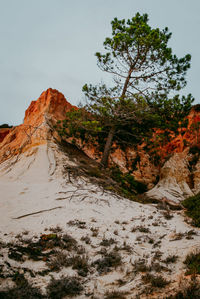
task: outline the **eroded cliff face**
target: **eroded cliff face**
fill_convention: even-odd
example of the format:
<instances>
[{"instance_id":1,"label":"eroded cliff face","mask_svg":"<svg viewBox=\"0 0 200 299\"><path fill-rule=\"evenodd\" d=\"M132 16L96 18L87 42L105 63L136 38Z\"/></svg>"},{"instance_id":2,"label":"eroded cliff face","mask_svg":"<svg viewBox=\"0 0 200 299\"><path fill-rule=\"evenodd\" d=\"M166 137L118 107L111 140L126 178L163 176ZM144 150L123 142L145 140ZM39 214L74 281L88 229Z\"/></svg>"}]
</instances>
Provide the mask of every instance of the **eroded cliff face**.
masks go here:
<instances>
[{"instance_id":1,"label":"eroded cliff face","mask_svg":"<svg viewBox=\"0 0 200 299\"><path fill-rule=\"evenodd\" d=\"M25 113L24 123L9 130L7 135L2 138L2 142L0 144L0 162L1 162L13 156L21 153L25 151L31 147L41 144L47 143L50 138L56 133L53 127L56 124L57 120L62 120L66 117L66 112L70 110L73 106L68 102L66 100L63 94L54 89L49 88L49 89L43 92L37 101L32 101Z\"/></svg>"},{"instance_id":2,"label":"eroded cliff face","mask_svg":"<svg viewBox=\"0 0 200 299\"><path fill-rule=\"evenodd\" d=\"M187 128L179 128L179 132L177 136L172 136L171 141L166 144L153 147L153 151L157 154L157 161L155 161L155 157L152 153L152 149L149 151L144 143L137 146L128 147L122 150L117 144L113 144L109 160L109 166L118 165L121 171L125 173L128 172L134 176L136 180L145 183L150 190L147 194L148 196L159 199L166 198L177 202L200 191L200 111L192 109L188 117L188 124ZM4 161L13 156L24 152L33 147L46 143L53 138L59 140L59 136L55 130L54 127L58 120L64 120L66 116L66 112L76 107L67 102L63 94L54 89L50 88L42 93L37 101L32 101L25 113L24 121L22 125L9 129L4 129L0 130L0 162ZM91 158L100 161L102 154L96 146L76 140L79 147ZM158 130L154 136L160 133ZM195 148L195 152L190 150ZM158 180L158 185L154 186Z\"/></svg>"},{"instance_id":3,"label":"eroded cliff face","mask_svg":"<svg viewBox=\"0 0 200 299\"><path fill-rule=\"evenodd\" d=\"M188 124L187 128L180 128L178 136L174 137L169 143L159 149L161 157L166 157L168 154L170 157L164 164L160 172L160 179L157 185L151 190L146 194L149 196L157 199L161 199L161 198L178 202L188 197L198 193L200 190L200 111L196 111L194 107L191 111L187 118L188 118Z\"/></svg>"},{"instance_id":4,"label":"eroded cliff face","mask_svg":"<svg viewBox=\"0 0 200 299\"><path fill-rule=\"evenodd\" d=\"M0 143L3 141L6 136L10 133L11 129L12 128L0 128Z\"/></svg>"}]
</instances>

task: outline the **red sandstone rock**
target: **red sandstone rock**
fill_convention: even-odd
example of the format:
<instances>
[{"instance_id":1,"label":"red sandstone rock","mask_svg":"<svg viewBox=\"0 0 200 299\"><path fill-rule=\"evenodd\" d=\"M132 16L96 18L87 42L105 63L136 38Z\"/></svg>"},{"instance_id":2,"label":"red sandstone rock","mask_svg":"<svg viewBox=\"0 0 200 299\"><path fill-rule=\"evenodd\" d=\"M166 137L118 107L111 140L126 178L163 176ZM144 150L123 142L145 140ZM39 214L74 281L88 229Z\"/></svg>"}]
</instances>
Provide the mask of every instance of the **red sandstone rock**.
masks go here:
<instances>
[{"instance_id":1,"label":"red sandstone rock","mask_svg":"<svg viewBox=\"0 0 200 299\"><path fill-rule=\"evenodd\" d=\"M4 138L0 145L0 162L5 160L12 156L20 153L31 147L39 144L46 143L48 139L52 137L53 131L53 125L55 125L58 120L62 120L66 117L66 112L73 108L77 109L68 102L67 102L63 94L54 89L49 88L49 89L42 93L37 101L32 101L25 113L24 123L12 129Z\"/></svg>"},{"instance_id":2,"label":"red sandstone rock","mask_svg":"<svg viewBox=\"0 0 200 299\"><path fill-rule=\"evenodd\" d=\"M0 128L0 144L4 139L10 132L11 128Z\"/></svg>"}]
</instances>

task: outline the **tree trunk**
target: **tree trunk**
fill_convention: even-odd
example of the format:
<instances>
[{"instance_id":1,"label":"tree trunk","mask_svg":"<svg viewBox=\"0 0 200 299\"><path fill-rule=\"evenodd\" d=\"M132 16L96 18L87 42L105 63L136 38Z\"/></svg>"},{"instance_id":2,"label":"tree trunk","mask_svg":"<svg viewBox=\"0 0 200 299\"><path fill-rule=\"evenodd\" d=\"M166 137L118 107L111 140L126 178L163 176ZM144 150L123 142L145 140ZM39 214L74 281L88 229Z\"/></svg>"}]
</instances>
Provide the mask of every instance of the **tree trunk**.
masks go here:
<instances>
[{"instance_id":1,"label":"tree trunk","mask_svg":"<svg viewBox=\"0 0 200 299\"><path fill-rule=\"evenodd\" d=\"M101 164L105 167L107 167L108 161L108 159L110 151L112 145L112 141L115 133L115 127L113 127L115 126L111 127L109 132L108 135L104 149L103 155L101 160Z\"/></svg>"},{"instance_id":2,"label":"tree trunk","mask_svg":"<svg viewBox=\"0 0 200 299\"><path fill-rule=\"evenodd\" d=\"M134 70L130 67L128 75L125 81L122 93L121 97L123 98L125 96L128 86L131 76L131 75L133 71Z\"/></svg>"},{"instance_id":3,"label":"tree trunk","mask_svg":"<svg viewBox=\"0 0 200 299\"><path fill-rule=\"evenodd\" d=\"M106 142L106 144L104 148L103 157L102 155L101 164L104 166L102 167L107 167L108 161L108 159L110 151L112 144L113 139L115 132L115 128L113 125L110 129ZM121 96L123 98L125 96L128 86L131 76L132 72L133 72L133 69L134 68L130 67L129 72L124 84L123 90Z\"/></svg>"}]
</instances>

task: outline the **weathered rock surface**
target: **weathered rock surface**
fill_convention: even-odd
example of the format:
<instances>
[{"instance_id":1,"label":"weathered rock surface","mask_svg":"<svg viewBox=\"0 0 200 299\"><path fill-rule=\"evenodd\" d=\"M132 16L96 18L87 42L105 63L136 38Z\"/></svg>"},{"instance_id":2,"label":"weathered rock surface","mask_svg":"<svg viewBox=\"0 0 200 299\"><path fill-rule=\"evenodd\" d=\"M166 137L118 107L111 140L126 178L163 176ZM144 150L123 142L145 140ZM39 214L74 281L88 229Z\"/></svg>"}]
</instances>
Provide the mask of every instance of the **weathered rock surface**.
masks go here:
<instances>
[{"instance_id":1,"label":"weathered rock surface","mask_svg":"<svg viewBox=\"0 0 200 299\"><path fill-rule=\"evenodd\" d=\"M0 144L4 139L10 132L11 128L0 128Z\"/></svg>"},{"instance_id":2,"label":"weathered rock surface","mask_svg":"<svg viewBox=\"0 0 200 299\"><path fill-rule=\"evenodd\" d=\"M66 117L66 112L70 110L73 106L67 102L63 94L54 89L49 88L49 89L42 93L37 101L32 101L25 113L25 116L23 124L15 127L9 131L0 144L0 162L1 162L13 156L13 155L17 155L25 151L31 147L47 143L52 134L55 134L53 127L56 124L57 120L62 120Z\"/></svg>"},{"instance_id":3,"label":"weathered rock surface","mask_svg":"<svg viewBox=\"0 0 200 299\"><path fill-rule=\"evenodd\" d=\"M178 203L179 201L184 199L187 197L194 195L191 186L191 174L189 170L188 166L187 154L184 152L180 153L175 153L164 165L161 170L160 175L160 179L158 183L154 188L147 192L147 195L153 198L160 199L165 198L174 201Z\"/></svg>"},{"instance_id":4,"label":"weathered rock surface","mask_svg":"<svg viewBox=\"0 0 200 299\"><path fill-rule=\"evenodd\" d=\"M158 183L154 188L147 192L147 196L158 199L164 199L171 200L175 202L179 202L184 199L200 192L200 111L196 111L193 108L188 116L188 124L187 128L179 129L179 135L171 140L171 142L160 149L161 156L171 155L168 161L166 161L160 172L160 179Z\"/></svg>"}]
</instances>

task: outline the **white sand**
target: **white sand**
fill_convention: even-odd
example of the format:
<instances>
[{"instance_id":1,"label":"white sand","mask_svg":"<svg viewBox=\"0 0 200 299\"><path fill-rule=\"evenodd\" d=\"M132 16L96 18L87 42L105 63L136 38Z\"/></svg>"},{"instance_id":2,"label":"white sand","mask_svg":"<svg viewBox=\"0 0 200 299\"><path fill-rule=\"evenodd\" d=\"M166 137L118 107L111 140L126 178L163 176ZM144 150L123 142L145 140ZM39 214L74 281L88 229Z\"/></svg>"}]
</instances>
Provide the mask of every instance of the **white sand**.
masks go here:
<instances>
[{"instance_id":1,"label":"white sand","mask_svg":"<svg viewBox=\"0 0 200 299\"><path fill-rule=\"evenodd\" d=\"M193 228L185 223L183 217L180 212L173 212L174 217L168 221L163 217L162 212L152 205L144 205L117 197L108 192L104 192L98 187L91 184L85 179L79 177L70 183L67 176L63 177L63 165L73 164L66 155L60 152L55 144L50 143L32 149L18 157L17 163L15 157L5 162L0 165L0 238L5 241L13 240L16 234L28 230L30 236L43 234L46 228L60 226L66 231L72 234L75 239L80 240L82 236L88 235L92 240L93 248L87 245L88 255L95 260L94 247L100 248L99 244L103 237L116 239L119 245L126 241L133 249L131 255L123 251L124 267L123 271L116 270L108 275L98 276L93 275L86 286L97 293L97 298L103 298L103 294L106 289L111 289L127 290L131 292L130 298L145 287L141 282L141 276L129 277L126 284L119 288L116 284L116 279L122 278L131 267L133 262L139 258L145 258L150 262L156 250L160 250L163 254L162 258L175 254L179 256L178 262L171 266L172 273L165 276L173 280L183 273L184 267L183 260L187 253L196 248L200 248L200 241L199 230L195 229L197 235L191 240L185 239L173 241L177 233L185 233ZM68 226L67 222L76 219L86 222L86 229L79 229L74 226ZM131 232L132 227L143 226L150 229L150 233ZM99 231L97 238L92 237L91 227L97 227ZM154 239L154 243L161 241L159 246L154 248L149 242L149 238ZM39 286L43 287L45 283L45 278L36 282ZM83 295L78 298L87 298ZM36 214L27 216L32 213Z\"/></svg>"}]
</instances>

